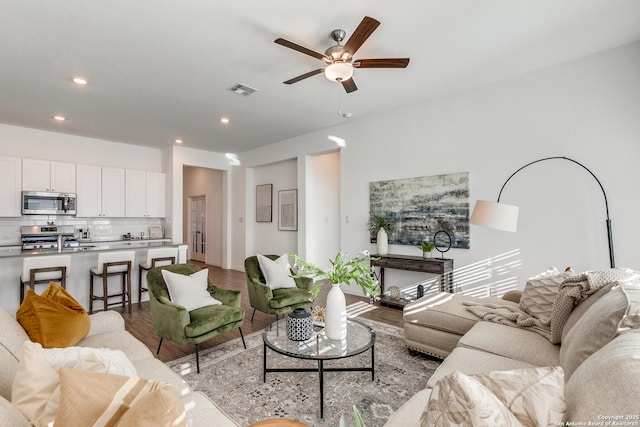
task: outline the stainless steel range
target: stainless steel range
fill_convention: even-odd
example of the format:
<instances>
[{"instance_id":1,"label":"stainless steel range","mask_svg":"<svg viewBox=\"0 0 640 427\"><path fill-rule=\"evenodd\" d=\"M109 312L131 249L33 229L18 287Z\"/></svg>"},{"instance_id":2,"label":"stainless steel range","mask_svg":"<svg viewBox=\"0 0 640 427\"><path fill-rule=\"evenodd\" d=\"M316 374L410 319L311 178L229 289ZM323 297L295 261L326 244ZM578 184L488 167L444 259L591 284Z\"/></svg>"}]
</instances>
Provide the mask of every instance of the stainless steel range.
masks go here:
<instances>
[{"instance_id":1,"label":"stainless steel range","mask_svg":"<svg viewBox=\"0 0 640 427\"><path fill-rule=\"evenodd\" d=\"M43 249L58 249L78 247L79 243L74 236L74 226L62 226L48 225L46 226L25 226L21 227L21 241L23 250Z\"/></svg>"}]
</instances>

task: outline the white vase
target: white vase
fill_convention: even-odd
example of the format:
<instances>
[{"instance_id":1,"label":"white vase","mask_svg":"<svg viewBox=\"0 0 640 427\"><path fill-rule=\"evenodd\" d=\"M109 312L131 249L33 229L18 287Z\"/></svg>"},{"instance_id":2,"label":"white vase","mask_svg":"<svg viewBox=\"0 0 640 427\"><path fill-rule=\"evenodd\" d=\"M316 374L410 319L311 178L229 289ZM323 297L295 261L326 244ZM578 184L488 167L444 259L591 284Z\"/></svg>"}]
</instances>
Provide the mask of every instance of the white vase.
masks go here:
<instances>
[{"instance_id":1,"label":"white vase","mask_svg":"<svg viewBox=\"0 0 640 427\"><path fill-rule=\"evenodd\" d=\"M377 254L380 255L387 255L388 253L388 236L384 228L380 228L377 234L376 243L377 241Z\"/></svg>"},{"instance_id":2,"label":"white vase","mask_svg":"<svg viewBox=\"0 0 640 427\"><path fill-rule=\"evenodd\" d=\"M325 329L325 333L328 339L333 340L342 340L346 338L347 328L347 323L346 302L344 294L339 284L332 284L332 287L327 295L326 302Z\"/></svg>"}]
</instances>

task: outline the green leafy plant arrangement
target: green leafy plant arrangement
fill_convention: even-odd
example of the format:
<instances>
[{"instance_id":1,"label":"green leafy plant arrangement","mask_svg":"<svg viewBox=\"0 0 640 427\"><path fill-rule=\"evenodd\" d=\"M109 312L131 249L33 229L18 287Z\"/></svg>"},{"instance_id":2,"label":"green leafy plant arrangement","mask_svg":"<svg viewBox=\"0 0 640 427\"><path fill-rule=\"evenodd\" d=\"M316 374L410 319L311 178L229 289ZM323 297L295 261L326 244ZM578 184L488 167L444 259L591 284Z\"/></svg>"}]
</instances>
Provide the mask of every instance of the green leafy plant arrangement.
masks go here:
<instances>
[{"instance_id":1,"label":"green leafy plant arrangement","mask_svg":"<svg viewBox=\"0 0 640 427\"><path fill-rule=\"evenodd\" d=\"M377 259L371 257L368 251L364 250L351 258L345 253L339 252L334 259L330 261L331 267L325 270L293 254L295 275L293 275L294 278L305 277L310 277L318 280L315 287L312 292L313 298L316 298L323 284L327 281L333 284L340 284L344 283L348 285L354 282L361 287L365 295L373 299L377 299L380 295L380 289L378 281L373 276L373 268L369 262L373 259Z\"/></svg>"},{"instance_id":2,"label":"green leafy plant arrangement","mask_svg":"<svg viewBox=\"0 0 640 427\"><path fill-rule=\"evenodd\" d=\"M362 417L356 406L354 404L353 409L354 427L365 427L365 425ZM340 417L339 423L339 427L347 427L347 424L343 413Z\"/></svg>"},{"instance_id":3,"label":"green leafy plant arrangement","mask_svg":"<svg viewBox=\"0 0 640 427\"><path fill-rule=\"evenodd\" d=\"M376 231L382 228L386 231L390 231L394 225L394 221L389 217L382 215L375 214L369 219L368 227L370 231Z\"/></svg>"},{"instance_id":4,"label":"green leafy plant arrangement","mask_svg":"<svg viewBox=\"0 0 640 427\"><path fill-rule=\"evenodd\" d=\"M423 240L424 241L421 241L418 247L424 252L430 252L436 248L436 244L432 242L427 242Z\"/></svg>"}]
</instances>

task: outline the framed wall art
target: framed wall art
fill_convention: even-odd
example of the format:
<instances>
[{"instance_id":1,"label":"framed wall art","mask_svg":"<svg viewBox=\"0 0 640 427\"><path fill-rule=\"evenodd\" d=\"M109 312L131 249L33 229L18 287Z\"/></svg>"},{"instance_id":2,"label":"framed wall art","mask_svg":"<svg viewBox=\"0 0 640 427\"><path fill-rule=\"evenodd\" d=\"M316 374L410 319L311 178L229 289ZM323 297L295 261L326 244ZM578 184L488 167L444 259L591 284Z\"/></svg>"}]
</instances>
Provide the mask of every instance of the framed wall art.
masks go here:
<instances>
[{"instance_id":1,"label":"framed wall art","mask_svg":"<svg viewBox=\"0 0 640 427\"><path fill-rule=\"evenodd\" d=\"M272 222L272 194L273 184L265 184L261 185L256 185L256 222Z\"/></svg>"},{"instance_id":2,"label":"framed wall art","mask_svg":"<svg viewBox=\"0 0 640 427\"><path fill-rule=\"evenodd\" d=\"M290 190L285 190L279 191L278 196L279 222L278 226L279 230L288 231L297 231L297 189Z\"/></svg>"},{"instance_id":3,"label":"framed wall art","mask_svg":"<svg viewBox=\"0 0 640 427\"><path fill-rule=\"evenodd\" d=\"M433 242L434 235L441 230L451 235L451 248L470 248L469 223L469 172L458 173L374 182L370 182L370 215L382 215L390 218L394 225L388 235L389 244L418 245L420 241ZM375 242L375 231L371 231L371 242Z\"/></svg>"}]
</instances>

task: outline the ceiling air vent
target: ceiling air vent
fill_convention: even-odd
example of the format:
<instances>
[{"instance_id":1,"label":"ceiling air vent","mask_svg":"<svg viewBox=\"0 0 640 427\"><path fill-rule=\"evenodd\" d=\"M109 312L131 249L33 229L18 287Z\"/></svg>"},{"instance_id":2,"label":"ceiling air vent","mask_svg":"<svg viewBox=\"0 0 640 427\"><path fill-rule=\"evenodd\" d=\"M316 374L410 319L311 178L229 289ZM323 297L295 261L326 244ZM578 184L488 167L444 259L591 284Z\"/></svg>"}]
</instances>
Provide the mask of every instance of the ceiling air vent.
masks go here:
<instances>
[{"instance_id":1,"label":"ceiling air vent","mask_svg":"<svg viewBox=\"0 0 640 427\"><path fill-rule=\"evenodd\" d=\"M257 89L256 89L239 83L229 88L228 90L239 95L246 96L248 96L257 91Z\"/></svg>"}]
</instances>

